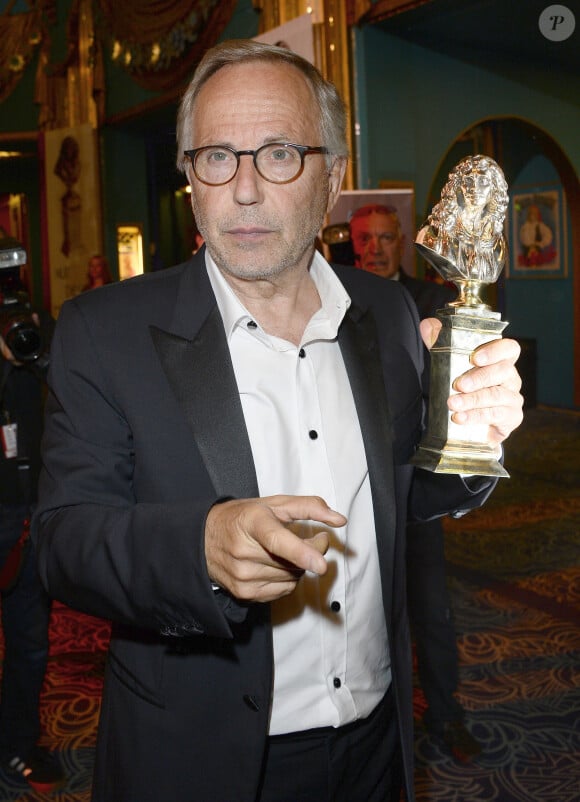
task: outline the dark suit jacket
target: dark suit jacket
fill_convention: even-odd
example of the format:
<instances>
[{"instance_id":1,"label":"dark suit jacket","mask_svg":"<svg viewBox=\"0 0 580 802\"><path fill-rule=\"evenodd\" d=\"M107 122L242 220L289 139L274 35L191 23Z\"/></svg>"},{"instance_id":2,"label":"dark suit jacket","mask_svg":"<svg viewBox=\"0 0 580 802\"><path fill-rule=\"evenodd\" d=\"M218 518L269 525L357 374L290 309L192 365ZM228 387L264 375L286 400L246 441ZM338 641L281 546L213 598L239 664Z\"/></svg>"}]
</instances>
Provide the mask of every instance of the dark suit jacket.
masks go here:
<instances>
[{"instance_id":1,"label":"dark suit jacket","mask_svg":"<svg viewBox=\"0 0 580 802\"><path fill-rule=\"evenodd\" d=\"M399 273L399 281L410 293L414 300L417 307L420 319L434 315L437 310L444 307L446 303L455 299L458 295L457 290L446 285L430 281L418 279L408 275L401 266Z\"/></svg>"},{"instance_id":2,"label":"dark suit jacket","mask_svg":"<svg viewBox=\"0 0 580 802\"><path fill-rule=\"evenodd\" d=\"M71 606L114 621L103 699L94 784L94 802L254 802L267 731L272 679L272 646L268 604L245 605L212 590L205 563L204 522L208 509L220 499L259 495L252 456L223 327L200 252L187 264L87 293L63 305L53 345L39 509L34 524L41 574L50 594ZM413 470L407 463L421 434L422 404L420 376L423 356L412 299L400 286L347 267L337 271L354 301L338 335L359 415L371 479L382 580L382 595L390 641L394 691L409 790L412 782L412 701L410 648L405 606L404 539L406 503L420 519L448 511L459 514L483 501L493 483L477 479L475 493L460 478Z\"/></svg>"}]
</instances>

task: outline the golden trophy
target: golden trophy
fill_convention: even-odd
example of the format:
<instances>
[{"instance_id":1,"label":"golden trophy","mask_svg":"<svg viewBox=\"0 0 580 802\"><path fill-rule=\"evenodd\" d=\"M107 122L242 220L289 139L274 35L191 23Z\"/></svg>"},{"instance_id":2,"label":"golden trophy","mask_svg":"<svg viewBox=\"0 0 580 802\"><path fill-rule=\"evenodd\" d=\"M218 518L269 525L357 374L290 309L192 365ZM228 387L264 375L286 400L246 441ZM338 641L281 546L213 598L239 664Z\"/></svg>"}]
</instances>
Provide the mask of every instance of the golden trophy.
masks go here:
<instances>
[{"instance_id":1,"label":"golden trophy","mask_svg":"<svg viewBox=\"0 0 580 802\"><path fill-rule=\"evenodd\" d=\"M456 165L442 191L440 202L435 205L425 225L418 233L415 244L419 252L445 279L454 283L459 289L459 298L437 311L436 316L442 323L442 329L431 351L430 394L428 428L411 462L419 467L439 473L470 474L501 477L510 476L497 459L496 448L488 444L488 424L454 424L446 399L455 392L453 385L456 378L471 368L470 356L479 345L501 337L507 322L480 299L480 292L485 285L496 282L507 258L507 246L503 231L504 220L508 202L507 184L502 171L494 159L479 155L465 158Z\"/></svg>"}]
</instances>

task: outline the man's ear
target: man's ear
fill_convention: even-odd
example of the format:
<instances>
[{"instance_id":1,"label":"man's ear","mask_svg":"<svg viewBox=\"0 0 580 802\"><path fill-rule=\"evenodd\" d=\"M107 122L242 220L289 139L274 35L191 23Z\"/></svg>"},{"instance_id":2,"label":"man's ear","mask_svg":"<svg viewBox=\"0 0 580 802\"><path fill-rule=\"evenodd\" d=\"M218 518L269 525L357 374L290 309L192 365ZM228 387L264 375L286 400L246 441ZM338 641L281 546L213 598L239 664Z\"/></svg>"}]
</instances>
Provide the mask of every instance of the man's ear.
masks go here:
<instances>
[{"instance_id":1,"label":"man's ear","mask_svg":"<svg viewBox=\"0 0 580 802\"><path fill-rule=\"evenodd\" d=\"M334 160L329 173L329 195L327 207L327 213L329 213L335 205L340 194L347 165L347 157L336 157Z\"/></svg>"}]
</instances>

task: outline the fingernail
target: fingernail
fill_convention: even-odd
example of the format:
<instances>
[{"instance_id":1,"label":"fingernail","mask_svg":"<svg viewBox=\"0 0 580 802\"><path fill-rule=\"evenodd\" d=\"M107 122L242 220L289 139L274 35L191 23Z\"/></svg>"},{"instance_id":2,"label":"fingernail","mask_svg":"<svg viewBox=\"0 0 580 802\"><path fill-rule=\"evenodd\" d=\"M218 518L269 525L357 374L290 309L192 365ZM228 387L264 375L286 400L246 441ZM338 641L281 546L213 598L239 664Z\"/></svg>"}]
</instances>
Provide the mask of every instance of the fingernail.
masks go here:
<instances>
[{"instance_id":1,"label":"fingernail","mask_svg":"<svg viewBox=\"0 0 580 802\"><path fill-rule=\"evenodd\" d=\"M316 575L321 576L325 573L327 568L327 564L325 560L321 562L317 560L312 560L311 565L310 572Z\"/></svg>"},{"instance_id":2,"label":"fingernail","mask_svg":"<svg viewBox=\"0 0 580 802\"><path fill-rule=\"evenodd\" d=\"M464 393L471 392L474 388L474 384L472 379L468 376L461 376L457 381L454 389L458 390L459 394Z\"/></svg>"},{"instance_id":3,"label":"fingernail","mask_svg":"<svg viewBox=\"0 0 580 802\"><path fill-rule=\"evenodd\" d=\"M464 408L465 404L464 400L461 394L458 394L450 396L449 401L449 405L451 409L456 410L460 410Z\"/></svg>"}]
</instances>

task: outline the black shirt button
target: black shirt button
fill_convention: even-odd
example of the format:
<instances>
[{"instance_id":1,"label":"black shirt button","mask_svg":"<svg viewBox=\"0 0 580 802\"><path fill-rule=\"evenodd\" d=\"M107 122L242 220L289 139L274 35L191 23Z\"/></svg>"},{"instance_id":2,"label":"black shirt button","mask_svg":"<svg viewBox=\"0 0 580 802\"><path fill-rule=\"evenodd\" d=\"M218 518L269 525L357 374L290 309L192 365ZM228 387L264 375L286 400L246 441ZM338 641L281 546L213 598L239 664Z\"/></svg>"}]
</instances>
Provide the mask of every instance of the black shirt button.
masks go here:
<instances>
[{"instance_id":1,"label":"black shirt button","mask_svg":"<svg viewBox=\"0 0 580 802\"><path fill-rule=\"evenodd\" d=\"M337 601L333 601L330 606L331 610L336 613L340 612L341 606L340 602Z\"/></svg>"},{"instance_id":2,"label":"black shirt button","mask_svg":"<svg viewBox=\"0 0 580 802\"><path fill-rule=\"evenodd\" d=\"M306 354L304 348L300 348L299 352L298 354L300 358L305 358Z\"/></svg>"},{"instance_id":3,"label":"black shirt button","mask_svg":"<svg viewBox=\"0 0 580 802\"><path fill-rule=\"evenodd\" d=\"M247 322L247 327L252 329L256 329L257 328L257 324L255 321L251 320Z\"/></svg>"},{"instance_id":4,"label":"black shirt button","mask_svg":"<svg viewBox=\"0 0 580 802\"><path fill-rule=\"evenodd\" d=\"M318 438L318 434L315 430L311 430L310 429L309 434L310 439L315 440Z\"/></svg>"},{"instance_id":5,"label":"black shirt button","mask_svg":"<svg viewBox=\"0 0 580 802\"><path fill-rule=\"evenodd\" d=\"M340 678L336 677L333 680L333 684L336 689L340 688L342 683L341 682Z\"/></svg>"}]
</instances>

